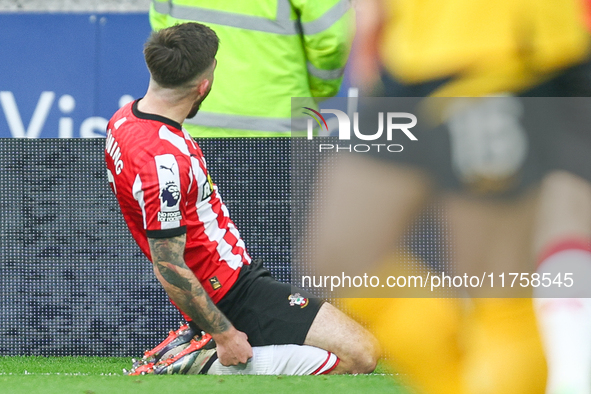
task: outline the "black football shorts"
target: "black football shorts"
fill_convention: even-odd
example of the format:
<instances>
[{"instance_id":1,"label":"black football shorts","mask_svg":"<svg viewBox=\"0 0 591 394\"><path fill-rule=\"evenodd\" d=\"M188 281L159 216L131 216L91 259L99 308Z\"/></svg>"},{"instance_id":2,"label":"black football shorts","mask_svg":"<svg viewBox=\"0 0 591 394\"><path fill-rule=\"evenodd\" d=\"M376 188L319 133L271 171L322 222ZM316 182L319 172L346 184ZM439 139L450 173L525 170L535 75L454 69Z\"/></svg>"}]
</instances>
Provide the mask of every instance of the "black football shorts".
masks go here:
<instances>
[{"instance_id":1,"label":"black football shorts","mask_svg":"<svg viewBox=\"0 0 591 394\"><path fill-rule=\"evenodd\" d=\"M567 171L591 182L591 161L588 157L591 150L591 61L565 70L553 78L524 92L518 92L513 96L496 97L482 100L470 110L458 111L443 124L432 127L425 126L424 117L419 116L419 123L412 129L418 140L410 141L398 132L397 142L405 147L398 153L390 153L384 150L359 154L378 159L422 168L434 179L436 184L445 190L473 192L482 197L511 197L536 184L547 174L556 170ZM376 113L394 111L420 114L419 108L427 101L434 108L438 108L442 98L422 98L448 80L414 85L404 85L385 75L385 85L390 98L382 101L366 100L369 104L365 107L360 103L360 128L368 133L378 128ZM351 139L355 143L369 143ZM374 142L393 143L379 140Z\"/></svg>"},{"instance_id":2,"label":"black football shorts","mask_svg":"<svg viewBox=\"0 0 591 394\"><path fill-rule=\"evenodd\" d=\"M311 326L324 300L316 297L308 292L298 289L290 284L280 282L273 278L268 270L264 268L260 260L254 260L250 265L242 267L238 280L232 288L217 305L237 329L247 334L249 342L252 346L258 346L288 344L302 345Z\"/></svg>"}]
</instances>

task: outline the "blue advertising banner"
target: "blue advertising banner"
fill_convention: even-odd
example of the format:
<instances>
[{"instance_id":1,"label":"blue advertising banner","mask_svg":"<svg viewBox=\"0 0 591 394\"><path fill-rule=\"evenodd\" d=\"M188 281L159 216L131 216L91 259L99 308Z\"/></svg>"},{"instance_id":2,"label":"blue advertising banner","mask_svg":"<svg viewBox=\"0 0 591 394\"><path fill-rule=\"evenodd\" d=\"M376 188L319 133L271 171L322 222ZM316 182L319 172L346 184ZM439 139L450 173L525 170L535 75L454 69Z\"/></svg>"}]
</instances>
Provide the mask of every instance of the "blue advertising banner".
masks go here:
<instances>
[{"instance_id":1,"label":"blue advertising banner","mask_svg":"<svg viewBox=\"0 0 591 394\"><path fill-rule=\"evenodd\" d=\"M122 105L144 94L149 80L149 75L143 60L142 47L151 30L147 13L103 14L77 13L66 14L52 13L7 13L0 16L0 138L89 138L104 137L107 120Z\"/></svg>"},{"instance_id":2,"label":"blue advertising banner","mask_svg":"<svg viewBox=\"0 0 591 394\"><path fill-rule=\"evenodd\" d=\"M151 30L147 13L0 13L0 138L104 138L107 121L117 109L126 103L144 95L150 77L143 58L143 45ZM347 72L338 96L343 97L350 95ZM336 108L340 101L331 99L323 102L321 107ZM330 131L337 127L330 122Z\"/></svg>"}]
</instances>

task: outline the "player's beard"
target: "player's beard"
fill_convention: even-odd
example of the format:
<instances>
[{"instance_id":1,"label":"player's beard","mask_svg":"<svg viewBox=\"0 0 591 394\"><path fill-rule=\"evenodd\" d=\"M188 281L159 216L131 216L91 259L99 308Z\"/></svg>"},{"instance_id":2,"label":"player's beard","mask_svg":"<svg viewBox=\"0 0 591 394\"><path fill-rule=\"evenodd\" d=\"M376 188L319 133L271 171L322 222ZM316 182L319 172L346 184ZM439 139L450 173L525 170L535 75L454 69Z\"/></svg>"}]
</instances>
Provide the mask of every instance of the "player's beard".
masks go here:
<instances>
[{"instance_id":1,"label":"player's beard","mask_svg":"<svg viewBox=\"0 0 591 394\"><path fill-rule=\"evenodd\" d=\"M194 117L197 114L201 104L203 101L208 95L211 90L211 87L205 94L205 95L201 97L196 101L195 102L192 107L186 118L186 119L190 119Z\"/></svg>"}]
</instances>

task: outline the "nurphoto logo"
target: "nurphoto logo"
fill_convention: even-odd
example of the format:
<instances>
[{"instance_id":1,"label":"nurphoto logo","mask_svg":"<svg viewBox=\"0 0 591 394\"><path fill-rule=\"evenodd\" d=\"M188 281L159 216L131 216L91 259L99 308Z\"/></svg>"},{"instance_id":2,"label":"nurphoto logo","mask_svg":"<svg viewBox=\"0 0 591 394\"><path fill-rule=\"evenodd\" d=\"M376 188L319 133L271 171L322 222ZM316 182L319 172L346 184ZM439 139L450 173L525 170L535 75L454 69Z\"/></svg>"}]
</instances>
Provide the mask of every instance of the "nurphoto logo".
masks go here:
<instances>
[{"instance_id":1,"label":"nurphoto logo","mask_svg":"<svg viewBox=\"0 0 591 394\"><path fill-rule=\"evenodd\" d=\"M405 112L380 112L377 114L378 118L378 130L372 134L364 134L359 129L359 112L353 112L353 127L351 127L351 121L349 115L341 110L331 109L321 109L320 112L308 107L302 107L312 112L303 112L308 115L313 119L308 119L307 126L307 139L313 139L314 131L314 119L320 128L328 131L328 125L326 120L322 114L331 114L335 115L338 123L338 139L341 141L350 141L352 136L350 131L352 130L356 138L363 141L375 141L381 138L385 129L386 135L386 141L392 141L393 134L402 133L411 141L417 141L416 136L409 130L417 125L417 118L414 114ZM319 144L319 151L330 151L367 152L374 150L378 152L382 151L393 152L401 152L404 147L400 144L372 143L370 144L351 144L347 145L333 144Z\"/></svg>"}]
</instances>

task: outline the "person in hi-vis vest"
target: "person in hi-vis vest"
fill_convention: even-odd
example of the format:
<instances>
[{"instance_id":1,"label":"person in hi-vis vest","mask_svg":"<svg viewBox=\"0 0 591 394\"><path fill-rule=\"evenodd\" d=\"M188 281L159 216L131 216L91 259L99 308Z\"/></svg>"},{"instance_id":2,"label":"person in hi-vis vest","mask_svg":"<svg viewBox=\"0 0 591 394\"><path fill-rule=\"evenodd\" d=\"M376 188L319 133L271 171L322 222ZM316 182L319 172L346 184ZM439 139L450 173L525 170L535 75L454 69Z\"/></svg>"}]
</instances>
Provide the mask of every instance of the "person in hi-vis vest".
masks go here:
<instances>
[{"instance_id":1,"label":"person in hi-vis vest","mask_svg":"<svg viewBox=\"0 0 591 394\"><path fill-rule=\"evenodd\" d=\"M214 30L220 39L215 87L195 118L186 121L184 126L193 137L272 137L292 135L291 97L310 97L306 106L317 109L317 101L338 94L354 34L354 13L350 0L260 0L248 2L237 0L214 1L206 0L152 0L150 11L150 22L153 29L158 30L182 22L193 21L205 24ZM303 114L294 120L294 130L306 130L307 120Z\"/></svg>"}]
</instances>

